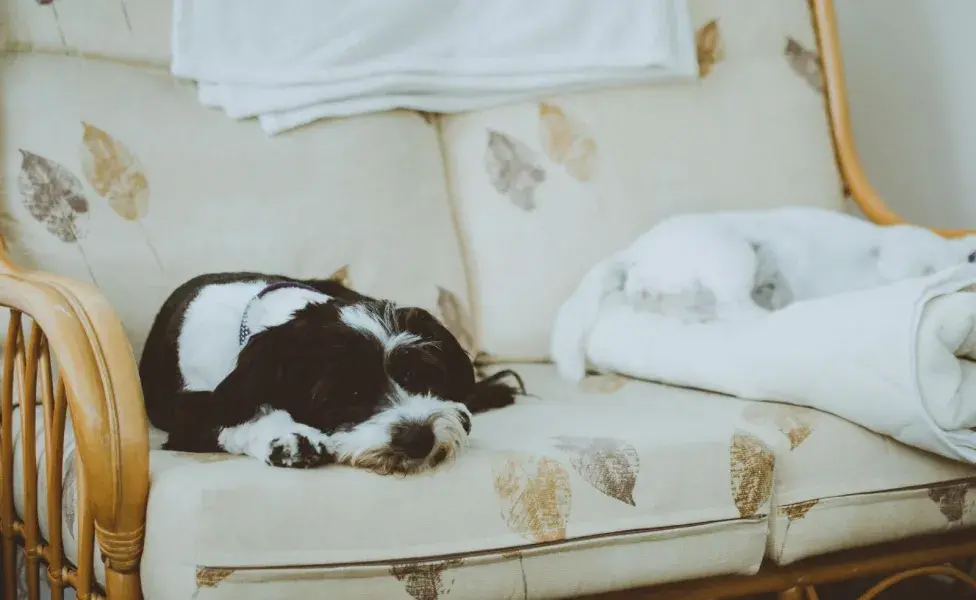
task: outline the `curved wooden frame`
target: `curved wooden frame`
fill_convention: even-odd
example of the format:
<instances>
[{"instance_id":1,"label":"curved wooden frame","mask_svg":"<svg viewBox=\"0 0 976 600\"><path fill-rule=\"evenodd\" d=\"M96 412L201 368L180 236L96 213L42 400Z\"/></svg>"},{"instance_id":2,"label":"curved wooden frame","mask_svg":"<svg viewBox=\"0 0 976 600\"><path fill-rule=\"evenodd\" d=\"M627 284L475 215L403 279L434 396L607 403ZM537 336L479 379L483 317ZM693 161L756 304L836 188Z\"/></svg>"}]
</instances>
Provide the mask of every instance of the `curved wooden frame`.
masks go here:
<instances>
[{"instance_id":1,"label":"curved wooden frame","mask_svg":"<svg viewBox=\"0 0 976 600\"><path fill-rule=\"evenodd\" d=\"M908 222L886 204L870 182L857 151L850 116L834 0L809 0L817 33L823 71L831 126L838 165L851 198L867 218L879 224L888 225ZM932 228L945 237L956 237L976 232L972 230Z\"/></svg>"},{"instance_id":2,"label":"curved wooden frame","mask_svg":"<svg viewBox=\"0 0 976 600\"><path fill-rule=\"evenodd\" d=\"M140 567L149 484L149 431L134 357L117 315L99 291L85 284L45 273L22 271L9 262L0 248L0 304L11 310L3 360L3 377L0 383L0 486L0 532L2 536L4 567L3 596L14 597L14 549L17 542L23 542L25 559L31 569L45 562L54 600L62 599L64 586L76 588L78 599L100 598L93 579L94 544L96 539L104 561L107 597L131 600L141 598ZM78 567L65 564L61 534L63 436L67 412L71 415L77 448ZM37 468L28 457L34 456L34 391L40 387L46 455L43 474L47 480L49 538L45 544L38 533ZM24 440L25 520L18 520L13 509L13 467L12 428L15 381L20 392L20 422ZM32 599L37 589L36 571L28 573L28 593ZM34 323L29 336L23 334L21 314L29 317ZM51 376L52 360L57 358L58 383Z\"/></svg>"}]
</instances>

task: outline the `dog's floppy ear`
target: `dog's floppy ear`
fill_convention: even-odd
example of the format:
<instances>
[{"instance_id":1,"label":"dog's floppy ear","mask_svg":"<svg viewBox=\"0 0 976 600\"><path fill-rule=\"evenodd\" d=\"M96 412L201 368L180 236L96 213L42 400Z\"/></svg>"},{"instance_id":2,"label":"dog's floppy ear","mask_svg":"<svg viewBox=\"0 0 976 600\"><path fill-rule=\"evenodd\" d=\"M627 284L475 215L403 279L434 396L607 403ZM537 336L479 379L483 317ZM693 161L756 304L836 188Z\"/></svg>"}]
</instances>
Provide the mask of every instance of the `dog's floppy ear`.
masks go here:
<instances>
[{"instance_id":1,"label":"dog's floppy ear","mask_svg":"<svg viewBox=\"0 0 976 600\"><path fill-rule=\"evenodd\" d=\"M520 376L513 370L506 369L478 381L473 385L470 392L463 403L472 413L479 413L511 405L515 402L515 397L526 393L524 383ZM508 376L515 378L517 386L503 381Z\"/></svg>"}]
</instances>

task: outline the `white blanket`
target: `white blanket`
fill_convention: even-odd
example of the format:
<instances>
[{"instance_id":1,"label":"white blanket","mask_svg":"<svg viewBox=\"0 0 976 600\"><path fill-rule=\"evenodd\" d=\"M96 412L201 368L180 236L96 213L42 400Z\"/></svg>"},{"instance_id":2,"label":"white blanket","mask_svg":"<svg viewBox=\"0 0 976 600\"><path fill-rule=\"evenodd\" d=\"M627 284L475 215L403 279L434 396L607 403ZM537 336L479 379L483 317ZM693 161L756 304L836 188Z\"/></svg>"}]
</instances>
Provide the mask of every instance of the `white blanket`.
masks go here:
<instances>
[{"instance_id":1,"label":"white blanket","mask_svg":"<svg viewBox=\"0 0 976 600\"><path fill-rule=\"evenodd\" d=\"M598 369L618 372L639 378L715 391L755 400L782 401L823 410L900 441L957 460L976 464L976 399L976 270L976 266L966 264L923 279L912 279L878 288L792 304L784 309L750 321L684 324L666 317L634 310L617 296L608 297L587 343L587 359Z\"/></svg>"},{"instance_id":2,"label":"white blanket","mask_svg":"<svg viewBox=\"0 0 976 600\"><path fill-rule=\"evenodd\" d=\"M696 77L697 62L686 0L614 0L610 3L585 0L358 0L174 0L172 74L199 81L200 100L205 105L222 108L233 118L257 117L268 133L276 133L319 119L402 107L431 112L456 112L589 87Z\"/></svg>"}]
</instances>

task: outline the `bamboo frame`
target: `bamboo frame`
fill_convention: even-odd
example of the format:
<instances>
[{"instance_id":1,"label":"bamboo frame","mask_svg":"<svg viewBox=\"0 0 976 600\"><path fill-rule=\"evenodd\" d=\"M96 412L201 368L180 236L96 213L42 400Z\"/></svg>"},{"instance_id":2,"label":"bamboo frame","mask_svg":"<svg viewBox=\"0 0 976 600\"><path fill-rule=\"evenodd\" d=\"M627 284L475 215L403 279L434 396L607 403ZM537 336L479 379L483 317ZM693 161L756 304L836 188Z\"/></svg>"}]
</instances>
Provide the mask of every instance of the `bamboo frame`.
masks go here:
<instances>
[{"instance_id":1,"label":"bamboo frame","mask_svg":"<svg viewBox=\"0 0 976 600\"><path fill-rule=\"evenodd\" d=\"M4 581L0 582L2 597L16 597L15 551L21 545L26 566L28 598L39 598L39 565L45 565L53 600L61 600L65 586L74 588L80 600L115 598L134 600L141 597L139 572L148 488L148 425L132 352L115 313L101 295L89 286L48 274L21 271L7 259L4 249L0 249L0 304L10 309L0 388L0 536L2 540ZM64 431L68 412L72 415L76 444L78 565L66 562L61 532ZM25 496L23 521L14 513L12 437L15 401L19 404ZM42 476L47 484L47 540L41 539L38 515L38 480ZM35 461L36 400L40 398L45 459L40 471ZM93 568L96 538L105 561L106 583L104 591L94 585ZM29 334L24 334L24 316L32 319ZM94 479L99 486L88 485Z\"/></svg>"},{"instance_id":2,"label":"bamboo frame","mask_svg":"<svg viewBox=\"0 0 976 600\"><path fill-rule=\"evenodd\" d=\"M838 165L851 198L867 218L879 224L888 225L908 222L887 205L870 182L857 151L851 121L834 0L809 0L817 33L823 71L832 133ZM932 228L936 232L948 237L957 237L976 232L972 230Z\"/></svg>"},{"instance_id":3,"label":"bamboo frame","mask_svg":"<svg viewBox=\"0 0 976 600\"><path fill-rule=\"evenodd\" d=\"M0 304L11 309L0 383L0 547L3 551L1 596L15 598L14 550L21 545L28 568L28 596L33 600L39 595L38 565L45 565L54 600L61 600L63 587L74 587L80 599L138 600L141 596L139 572L149 486L148 424L133 354L116 313L98 291L88 285L45 273L22 271L9 261L0 238ZM976 556L976 535L962 532L816 558L788 567L764 566L756 576L723 577L600 596L607 599L634 600L641 598L696 600L739 597L747 594L778 592L781 600L817 600L815 585L866 575L897 572L863 597L868 600L906 578L935 572L948 574L976 588L976 582L944 562ZM868 180L856 151L849 114L833 0L810 0L826 84L827 102L838 166L852 199L868 218L880 224L899 224L905 220L883 202ZM70 412L76 440L78 566L65 562L61 537L63 433ZM24 519L19 521L14 511L12 434L15 398L20 404L19 424L23 433ZM47 542L41 538L38 517L38 478L46 477L49 533ZM34 459L37 397L40 401L46 458L41 472ZM105 560L106 584L103 591L94 584L93 565L96 540ZM959 236L969 231L935 229L945 236ZM32 321L25 335L24 316Z\"/></svg>"}]
</instances>

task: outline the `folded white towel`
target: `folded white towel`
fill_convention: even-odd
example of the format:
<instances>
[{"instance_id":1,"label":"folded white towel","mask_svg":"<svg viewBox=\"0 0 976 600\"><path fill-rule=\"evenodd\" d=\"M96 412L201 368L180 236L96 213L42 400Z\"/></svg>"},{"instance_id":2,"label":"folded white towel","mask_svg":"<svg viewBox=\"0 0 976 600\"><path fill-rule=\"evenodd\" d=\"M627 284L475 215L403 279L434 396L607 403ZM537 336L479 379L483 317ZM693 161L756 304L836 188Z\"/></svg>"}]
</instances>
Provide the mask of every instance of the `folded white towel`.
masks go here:
<instances>
[{"instance_id":1,"label":"folded white towel","mask_svg":"<svg viewBox=\"0 0 976 600\"><path fill-rule=\"evenodd\" d=\"M455 112L597 85L613 85L696 76L697 63L686 0L616 0L610 5L590 0L541 0L527 4L522 0L401 0L358 0L354 2L334 0L174 0L172 73L200 81L200 99L205 105L221 107L233 118L259 117L268 132L282 131L312 119L403 107L434 112Z\"/></svg>"},{"instance_id":2,"label":"folded white towel","mask_svg":"<svg viewBox=\"0 0 976 600\"><path fill-rule=\"evenodd\" d=\"M635 310L616 296L608 297L587 343L587 357L595 367L656 381L705 389L756 400L789 402L829 412L913 446L968 463L976 463L976 383L976 277L976 266L966 264L923 279L911 279L873 289L800 302L768 315L744 321L685 324L671 318Z\"/></svg>"}]
</instances>

